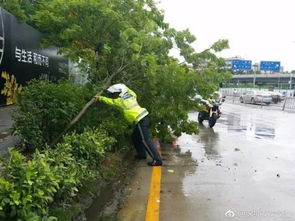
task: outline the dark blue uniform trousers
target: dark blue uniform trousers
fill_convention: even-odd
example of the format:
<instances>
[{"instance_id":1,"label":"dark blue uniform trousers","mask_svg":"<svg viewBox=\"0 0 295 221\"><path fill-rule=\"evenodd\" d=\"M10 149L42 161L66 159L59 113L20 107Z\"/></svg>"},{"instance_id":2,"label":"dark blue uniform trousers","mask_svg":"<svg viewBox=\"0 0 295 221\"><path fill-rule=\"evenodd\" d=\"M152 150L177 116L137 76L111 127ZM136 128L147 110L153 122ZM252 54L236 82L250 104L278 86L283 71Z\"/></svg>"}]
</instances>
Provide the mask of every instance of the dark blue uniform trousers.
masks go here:
<instances>
[{"instance_id":1,"label":"dark blue uniform trousers","mask_svg":"<svg viewBox=\"0 0 295 221\"><path fill-rule=\"evenodd\" d=\"M150 117L146 116L136 124L134 130L132 134L132 140L135 148L137 152L138 156L143 158L146 157L146 152L150 155L153 160L159 161L163 162L156 148L151 139L151 137L149 133L150 123Z\"/></svg>"}]
</instances>

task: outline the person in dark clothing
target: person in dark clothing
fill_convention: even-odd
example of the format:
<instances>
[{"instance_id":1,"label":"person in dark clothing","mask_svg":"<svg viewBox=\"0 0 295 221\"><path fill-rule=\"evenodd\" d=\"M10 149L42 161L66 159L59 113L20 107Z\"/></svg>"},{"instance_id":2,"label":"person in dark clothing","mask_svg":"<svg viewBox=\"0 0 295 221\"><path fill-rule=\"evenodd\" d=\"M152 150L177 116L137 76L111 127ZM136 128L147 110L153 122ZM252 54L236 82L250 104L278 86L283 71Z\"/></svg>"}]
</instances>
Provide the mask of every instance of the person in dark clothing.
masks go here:
<instances>
[{"instance_id":1,"label":"person in dark clothing","mask_svg":"<svg viewBox=\"0 0 295 221\"><path fill-rule=\"evenodd\" d=\"M111 93L113 98L110 98L102 96L96 96L97 99L105 103L116 107L123 111L124 116L129 123L134 126L132 136L132 140L137 153L136 158L139 159L146 159L146 151L151 157L153 162L149 162L148 165L153 166L162 166L163 163L161 157L158 152L153 143L149 132L150 124L149 112L144 108L140 107L138 103L136 94L125 85L123 84L114 84L106 90Z\"/></svg>"}]
</instances>

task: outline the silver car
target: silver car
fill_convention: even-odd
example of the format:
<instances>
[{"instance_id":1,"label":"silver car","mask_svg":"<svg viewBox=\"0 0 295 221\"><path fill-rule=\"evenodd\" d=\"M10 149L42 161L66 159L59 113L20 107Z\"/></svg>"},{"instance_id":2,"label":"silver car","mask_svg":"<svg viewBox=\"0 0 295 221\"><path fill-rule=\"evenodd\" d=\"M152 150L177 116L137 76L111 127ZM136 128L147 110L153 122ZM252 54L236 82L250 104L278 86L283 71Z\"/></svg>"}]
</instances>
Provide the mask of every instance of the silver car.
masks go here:
<instances>
[{"instance_id":1,"label":"silver car","mask_svg":"<svg viewBox=\"0 0 295 221\"><path fill-rule=\"evenodd\" d=\"M267 104L267 105L271 103L272 101L272 96L268 93L261 91L248 91L246 92L245 92L241 95L240 100L241 103L261 104Z\"/></svg>"}]
</instances>

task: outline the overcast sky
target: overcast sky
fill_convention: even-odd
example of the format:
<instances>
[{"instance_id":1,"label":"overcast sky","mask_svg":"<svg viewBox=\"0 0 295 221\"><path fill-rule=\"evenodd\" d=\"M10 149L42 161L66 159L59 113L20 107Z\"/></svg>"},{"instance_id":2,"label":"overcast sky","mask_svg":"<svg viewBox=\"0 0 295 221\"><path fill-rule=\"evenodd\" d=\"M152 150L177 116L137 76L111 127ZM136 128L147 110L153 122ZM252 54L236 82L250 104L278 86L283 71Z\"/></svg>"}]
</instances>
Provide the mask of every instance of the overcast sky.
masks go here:
<instances>
[{"instance_id":1,"label":"overcast sky","mask_svg":"<svg viewBox=\"0 0 295 221\"><path fill-rule=\"evenodd\" d=\"M199 51L206 48L219 39L228 39L230 48L220 54L224 57L240 56L253 62L268 61L281 61L281 65L284 66L284 71L289 70L295 70L295 0L161 0L159 4L159 8L164 10L165 16L165 21L178 30L182 30L187 28L196 36L197 40L194 45L195 49Z\"/></svg>"}]
</instances>

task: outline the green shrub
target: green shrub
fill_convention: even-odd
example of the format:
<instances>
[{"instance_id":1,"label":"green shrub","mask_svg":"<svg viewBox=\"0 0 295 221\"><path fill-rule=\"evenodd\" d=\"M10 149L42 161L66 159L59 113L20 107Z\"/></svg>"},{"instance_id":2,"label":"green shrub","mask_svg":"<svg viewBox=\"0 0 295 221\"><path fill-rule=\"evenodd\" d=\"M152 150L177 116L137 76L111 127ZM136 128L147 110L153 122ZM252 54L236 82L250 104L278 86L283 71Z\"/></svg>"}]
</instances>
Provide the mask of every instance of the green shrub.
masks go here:
<instances>
[{"instance_id":1,"label":"green shrub","mask_svg":"<svg viewBox=\"0 0 295 221\"><path fill-rule=\"evenodd\" d=\"M12 215L15 213L16 209L16 207L19 203L19 194L14 191L14 184L9 182L4 179L0 178L0 218L3 218L7 217L7 214Z\"/></svg>"},{"instance_id":2,"label":"green shrub","mask_svg":"<svg viewBox=\"0 0 295 221\"><path fill-rule=\"evenodd\" d=\"M64 144L68 144L71 148L70 151L77 163L85 164L90 167L96 164L103 159L107 151L111 151L111 146L115 143L115 139L111 137L108 137L106 133L101 130L95 129L87 129L84 133L80 134L73 133L64 137Z\"/></svg>"},{"instance_id":3,"label":"green shrub","mask_svg":"<svg viewBox=\"0 0 295 221\"><path fill-rule=\"evenodd\" d=\"M97 170L97 166L99 162L105 158L105 154L111 147L111 146L115 141L115 139L107 136L105 132L100 131L97 129L93 130L89 129L81 134L73 133L65 136L64 142L58 144L55 150L51 150L49 153L51 161L51 166L56 168L56 176L60 177L59 188L56 195L56 199L60 201L62 200L66 201L72 197L75 196L78 191L78 187L81 186L83 181L87 181L91 179L97 178L99 175Z\"/></svg>"},{"instance_id":4,"label":"green shrub","mask_svg":"<svg viewBox=\"0 0 295 221\"><path fill-rule=\"evenodd\" d=\"M55 149L41 153L37 150L29 161L20 153L16 151L10 151L10 158L4 171L4 178L0 179L0 218L15 220L19 219L24 220L35 220L48 219L54 219L48 217L48 207L53 201L64 202L68 201L74 197L78 192L78 188L82 186L83 181L88 181L99 176L97 167L102 160L104 160L106 154L114 143L115 139L107 136L106 132L96 129L89 129L81 134L73 133L65 136L63 143L58 144Z\"/></svg>"},{"instance_id":5,"label":"green shrub","mask_svg":"<svg viewBox=\"0 0 295 221\"><path fill-rule=\"evenodd\" d=\"M53 197L58 188L59 179L54 173L48 162L48 154L40 154L37 150L32 159L27 161L23 155L16 151L10 151L10 157L5 171L6 179L0 179L0 217L4 218L7 220L42 220L54 220L52 217L46 218L48 214L48 205L53 201Z\"/></svg>"},{"instance_id":6,"label":"green shrub","mask_svg":"<svg viewBox=\"0 0 295 221\"><path fill-rule=\"evenodd\" d=\"M54 172L56 177L58 177L59 183L58 182L59 187L55 195L55 200L60 201L66 201L75 196L78 191L78 187L81 186L81 182L84 177L85 172L88 168L77 163L70 151L72 147L68 144L62 144L58 144L56 149L49 151L50 160L50 164L51 168L54 168Z\"/></svg>"},{"instance_id":7,"label":"green shrub","mask_svg":"<svg viewBox=\"0 0 295 221\"><path fill-rule=\"evenodd\" d=\"M33 80L29 85L22 90L18 97L17 107L18 107L14 116L14 132L19 135L23 143L29 148L34 149L52 141L56 137L60 134L67 124L79 111L85 103L83 89L77 85L67 82L52 83L39 80Z\"/></svg>"}]
</instances>

